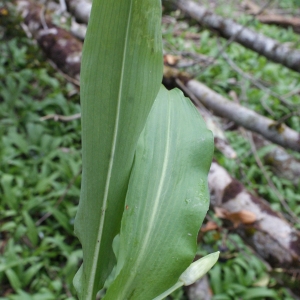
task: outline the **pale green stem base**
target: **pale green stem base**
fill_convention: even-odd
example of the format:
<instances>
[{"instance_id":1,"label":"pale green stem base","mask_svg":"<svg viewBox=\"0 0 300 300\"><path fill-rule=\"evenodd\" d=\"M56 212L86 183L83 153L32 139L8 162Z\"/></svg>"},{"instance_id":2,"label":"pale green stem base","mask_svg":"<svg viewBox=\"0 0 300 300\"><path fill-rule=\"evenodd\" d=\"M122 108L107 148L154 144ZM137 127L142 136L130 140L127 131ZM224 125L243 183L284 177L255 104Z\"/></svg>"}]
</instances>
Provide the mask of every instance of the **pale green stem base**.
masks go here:
<instances>
[{"instance_id":1,"label":"pale green stem base","mask_svg":"<svg viewBox=\"0 0 300 300\"><path fill-rule=\"evenodd\" d=\"M162 300L164 299L173 292L177 289L184 285L185 284L181 281L178 281L177 283L163 293L152 300Z\"/></svg>"}]
</instances>

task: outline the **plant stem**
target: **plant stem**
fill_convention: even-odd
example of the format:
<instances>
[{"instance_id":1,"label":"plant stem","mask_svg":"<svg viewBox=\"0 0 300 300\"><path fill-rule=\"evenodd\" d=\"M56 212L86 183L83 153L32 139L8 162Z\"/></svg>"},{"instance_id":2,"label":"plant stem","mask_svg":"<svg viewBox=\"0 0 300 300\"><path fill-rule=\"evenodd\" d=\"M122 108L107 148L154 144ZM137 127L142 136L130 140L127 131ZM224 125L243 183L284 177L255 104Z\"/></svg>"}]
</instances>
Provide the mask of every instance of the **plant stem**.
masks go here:
<instances>
[{"instance_id":1,"label":"plant stem","mask_svg":"<svg viewBox=\"0 0 300 300\"><path fill-rule=\"evenodd\" d=\"M154 300L162 300L164 299L173 292L180 287L184 285L185 284L181 281L178 281L177 283L167 290L160 295L153 299Z\"/></svg>"}]
</instances>

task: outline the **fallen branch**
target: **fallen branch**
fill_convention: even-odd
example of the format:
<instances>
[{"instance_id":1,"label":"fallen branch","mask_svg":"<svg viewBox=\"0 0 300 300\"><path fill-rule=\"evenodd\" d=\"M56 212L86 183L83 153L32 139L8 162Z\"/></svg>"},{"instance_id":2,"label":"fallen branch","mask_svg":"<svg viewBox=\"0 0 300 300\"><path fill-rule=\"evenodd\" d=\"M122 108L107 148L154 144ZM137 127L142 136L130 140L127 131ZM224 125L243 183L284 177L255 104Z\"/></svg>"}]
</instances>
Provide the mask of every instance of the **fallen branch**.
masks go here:
<instances>
[{"instance_id":1,"label":"fallen branch","mask_svg":"<svg viewBox=\"0 0 300 300\"><path fill-rule=\"evenodd\" d=\"M266 57L272 61L283 65L295 71L300 72L300 52L296 50L292 49L285 45L281 44L277 41L243 26L232 20L224 18L215 14L204 7L192 1L186 0L169 0L186 14L190 16L202 25L219 32L221 36L229 39L234 36L234 40L244 46Z\"/></svg>"},{"instance_id":2,"label":"fallen branch","mask_svg":"<svg viewBox=\"0 0 300 300\"><path fill-rule=\"evenodd\" d=\"M208 108L213 110L218 115L229 119L249 130L253 131L262 135L267 139L286 148L289 148L300 153L300 134L292 129L281 123L278 123L236 103L228 100L226 98L215 92L203 84L195 80L190 80L186 82L186 87Z\"/></svg>"},{"instance_id":3,"label":"fallen branch","mask_svg":"<svg viewBox=\"0 0 300 300\"><path fill-rule=\"evenodd\" d=\"M208 177L211 196L211 202L213 207L219 207L224 209L230 213L234 213L245 210L255 215L256 220L253 224L241 225L237 228L238 232L248 244L250 244L261 257L267 261L274 267L282 267L286 268L291 267L296 268L300 268L300 232L296 230L277 213L271 209L269 205L266 201L251 194L245 188L240 182L230 176L228 172L215 162L213 162Z\"/></svg>"}]
</instances>

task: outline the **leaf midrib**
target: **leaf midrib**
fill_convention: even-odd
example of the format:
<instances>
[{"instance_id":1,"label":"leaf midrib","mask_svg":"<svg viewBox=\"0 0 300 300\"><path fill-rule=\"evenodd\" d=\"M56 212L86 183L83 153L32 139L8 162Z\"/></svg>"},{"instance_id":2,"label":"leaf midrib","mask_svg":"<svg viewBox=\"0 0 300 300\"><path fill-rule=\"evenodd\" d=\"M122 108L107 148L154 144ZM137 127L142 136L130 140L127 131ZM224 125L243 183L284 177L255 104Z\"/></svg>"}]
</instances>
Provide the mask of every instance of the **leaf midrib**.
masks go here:
<instances>
[{"instance_id":1,"label":"leaf midrib","mask_svg":"<svg viewBox=\"0 0 300 300\"><path fill-rule=\"evenodd\" d=\"M170 105L169 92L168 95L168 123L167 132L166 145L163 162L163 166L160 179L159 184L155 198L153 207L149 222L147 228L147 230L144 236L143 243L138 255L137 259L136 259L134 264L131 268L130 276L126 280L126 284L122 290L122 294L120 300L126 299L126 293L132 282L137 273L137 269L139 265L144 257L144 254L147 250L149 243L150 236L152 231L153 225L157 216L157 213L162 192L164 184L166 178L167 168L169 162L170 144L171 116L170 109Z\"/></svg>"},{"instance_id":2,"label":"leaf midrib","mask_svg":"<svg viewBox=\"0 0 300 300\"><path fill-rule=\"evenodd\" d=\"M89 282L92 282L91 287L88 292L87 299L92 299L92 295L94 290L95 282L95 277L98 265L100 251L105 219L106 210L107 206L109 189L110 185L115 153L116 149L117 140L119 125L121 103L125 69L126 56L128 44L129 35L129 31L132 14L132 0L131 0L130 5L127 25L125 38L125 42L122 60L122 65L121 72L119 89L118 93L117 108L116 117L113 136L109 165L106 180L104 194L103 199L103 203L101 211L102 215L100 219L99 229L98 231L97 240L95 249L93 257L92 269L89 277Z\"/></svg>"}]
</instances>

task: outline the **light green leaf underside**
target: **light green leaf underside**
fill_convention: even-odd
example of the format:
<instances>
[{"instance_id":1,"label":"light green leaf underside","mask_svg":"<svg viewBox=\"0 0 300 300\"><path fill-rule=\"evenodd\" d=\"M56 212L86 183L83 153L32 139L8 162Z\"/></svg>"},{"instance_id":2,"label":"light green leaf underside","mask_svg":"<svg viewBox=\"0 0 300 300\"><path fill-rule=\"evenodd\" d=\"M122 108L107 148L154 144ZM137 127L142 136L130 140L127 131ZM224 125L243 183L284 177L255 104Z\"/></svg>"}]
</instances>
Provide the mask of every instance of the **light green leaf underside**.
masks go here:
<instances>
[{"instance_id":1,"label":"light green leaf underside","mask_svg":"<svg viewBox=\"0 0 300 300\"><path fill-rule=\"evenodd\" d=\"M179 90L168 91L162 87L149 116L145 127L139 139L125 203L119 242L118 260L116 270L116 278L108 289L105 300L151 300L175 284L182 273L191 263L195 255L197 234L208 208L209 202L209 196L207 184L207 175L211 162L213 150L213 139L200 116L189 100L185 98Z\"/></svg>"},{"instance_id":2,"label":"light green leaf underside","mask_svg":"<svg viewBox=\"0 0 300 300\"><path fill-rule=\"evenodd\" d=\"M81 299L87 300L94 299L98 290L102 288L115 263L112 247L112 240L120 230L120 225L129 177L137 141L144 125L159 88L162 76L162 52L160 27L161 17L161 2L157 0L117 0L113 1L101 0L94 0L83 52L81 75L82 133L83 167L82 187L80 203L75 222L75 232L83 245L83 266L76 276L74 281Z\"/></svg>"}]
</instances>

